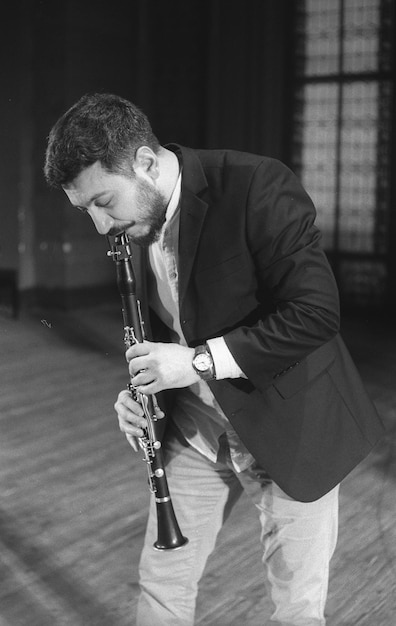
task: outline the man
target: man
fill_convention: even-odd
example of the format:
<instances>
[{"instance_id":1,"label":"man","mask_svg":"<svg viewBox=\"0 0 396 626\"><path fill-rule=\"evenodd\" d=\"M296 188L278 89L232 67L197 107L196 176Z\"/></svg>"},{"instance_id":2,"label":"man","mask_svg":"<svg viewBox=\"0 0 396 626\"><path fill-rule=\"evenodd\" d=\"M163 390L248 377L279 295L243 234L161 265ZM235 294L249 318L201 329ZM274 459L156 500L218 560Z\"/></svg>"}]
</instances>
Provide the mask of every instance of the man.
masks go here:
<instances>
[{"instance_id":1,"label":"man","mask_svg":"<svg viewBox=\"0 0 396 626\"><path fill-rule=\"evenodd\" d=\"M85 96L60 118L50 133L44 173L49 184L63 188L73 205L89 215L102 236L126 232L133 243L140 296L152 326L150 341L136 344L126 351L132 385L143 394L167 394L172 402L163 443L169 485L179 525L190 542L177 551L157 552L152 547L156 533L155 508L152 504L140 567L139 625L193 625L198 582L225 517L243 488L259 510L262 529L263 559L273 611L268 624L303 626L325 624L324 609L327 591L329 564L337 539L338 484L369 452L384 430L340 336L338 296L333 274L321 249L313 204L292 173L277 160L226 150L193 150L176 145L160 146L145 115L131 103L107 93ZM115 404L120 427L132 443L144 434L145 422L141 406L123 389Z\"/></svg>"}]
</instances>

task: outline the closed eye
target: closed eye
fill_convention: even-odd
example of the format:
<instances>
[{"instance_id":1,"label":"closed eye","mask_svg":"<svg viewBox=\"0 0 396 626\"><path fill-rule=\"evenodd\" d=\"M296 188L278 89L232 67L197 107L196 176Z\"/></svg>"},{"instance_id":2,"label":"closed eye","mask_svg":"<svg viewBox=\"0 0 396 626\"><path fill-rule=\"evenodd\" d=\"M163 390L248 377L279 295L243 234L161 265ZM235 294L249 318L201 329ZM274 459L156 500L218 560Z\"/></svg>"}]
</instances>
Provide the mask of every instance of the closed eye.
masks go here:
<instances>
[{"instance_id":1,"label":"closed eye","mask_svg":"<svg viewBox=\"0 0 396 626\"><path fill-rule=\"evenodd\" d=\"M100 202L96 201L95 203L96 207L101 208L109 208L111 204L111 199L107 200L109 201L104 202Z\"/></svg>"}]
</instances>

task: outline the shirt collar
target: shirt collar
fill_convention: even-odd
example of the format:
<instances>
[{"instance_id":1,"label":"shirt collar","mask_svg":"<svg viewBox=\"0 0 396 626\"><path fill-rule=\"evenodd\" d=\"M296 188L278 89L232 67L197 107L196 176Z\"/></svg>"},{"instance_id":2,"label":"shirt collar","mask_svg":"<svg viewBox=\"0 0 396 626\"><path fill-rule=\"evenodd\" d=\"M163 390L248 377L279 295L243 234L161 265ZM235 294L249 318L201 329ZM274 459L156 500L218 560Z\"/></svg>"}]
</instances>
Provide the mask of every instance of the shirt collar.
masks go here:
<instances>
[{"instance_id":1,"label":"shirt collar","mask_svg":"<svg viewBox=\"0 0 396 626\"><path fill-rule=\"evenodd\" d=\"M170 199L167 209L166 214L166 223L169 223L172 218L175 214L179 204L181 193L181 170L180 170L178 178Z\"/></svg>"}]
</instances>

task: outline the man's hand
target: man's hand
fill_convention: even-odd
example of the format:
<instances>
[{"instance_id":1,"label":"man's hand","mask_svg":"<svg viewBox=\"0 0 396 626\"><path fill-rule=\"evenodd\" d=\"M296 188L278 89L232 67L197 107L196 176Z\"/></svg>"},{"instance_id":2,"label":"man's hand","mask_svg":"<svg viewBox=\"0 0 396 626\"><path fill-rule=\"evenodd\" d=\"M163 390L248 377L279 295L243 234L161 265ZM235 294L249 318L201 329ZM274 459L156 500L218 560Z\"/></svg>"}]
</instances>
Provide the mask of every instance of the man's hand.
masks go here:
<instances>
[{"instance_id":1,"label":"man's hand","mask_svg":"<svg viewBox=\"0 0 396 626\"><path fill-rule=\"evenodd\" d=\"M194 355L194 349L174 343L145 342L135 344L126 351L126 358L129 363L129 370L132 385L140 392L146 394L153 394L166 389L186 387L200 380L199 376L192 367L192 362Z\"/></svg>"},{"instance_id":2,"label":"man's hand","mask_svg":"<svg viewBox=\"0 0 396 626\"><path fill-rule=\"evenodd\" d=\"M117 400L114 405L118 418L120 430L124 432L128 441L136 452L138 449L137 439L144 436L144 430L147 426L147 423L142 406L132 398L129 390L125 389L118 394ZM157 419L160 419L164 417L164 413L157 405L154 397L154 407Z\"/></svg>"}]
</instances>

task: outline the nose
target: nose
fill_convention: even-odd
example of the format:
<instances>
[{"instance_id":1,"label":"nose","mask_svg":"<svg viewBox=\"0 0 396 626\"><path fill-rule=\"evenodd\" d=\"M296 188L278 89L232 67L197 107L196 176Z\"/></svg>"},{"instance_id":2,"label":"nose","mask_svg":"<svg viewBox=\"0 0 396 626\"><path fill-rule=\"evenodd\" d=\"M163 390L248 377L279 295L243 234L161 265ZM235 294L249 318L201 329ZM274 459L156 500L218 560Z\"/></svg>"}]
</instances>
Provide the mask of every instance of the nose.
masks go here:
<instances>
[{"instance_id":1,"label":"nose","mask_svg":"<svg viewBox=\"0 0 396 626\"><path fill-rule=\"evenodd\" d=\"M114 223L113 219L104 211L97 207L90 207L88 212L93 222L98 233L102 235L106 235Z\"/></svg>"}]
</instances>

